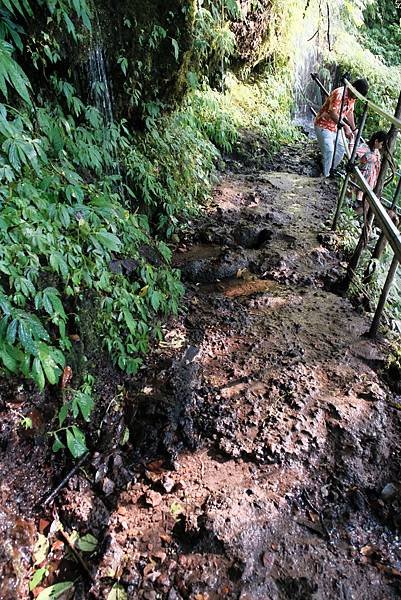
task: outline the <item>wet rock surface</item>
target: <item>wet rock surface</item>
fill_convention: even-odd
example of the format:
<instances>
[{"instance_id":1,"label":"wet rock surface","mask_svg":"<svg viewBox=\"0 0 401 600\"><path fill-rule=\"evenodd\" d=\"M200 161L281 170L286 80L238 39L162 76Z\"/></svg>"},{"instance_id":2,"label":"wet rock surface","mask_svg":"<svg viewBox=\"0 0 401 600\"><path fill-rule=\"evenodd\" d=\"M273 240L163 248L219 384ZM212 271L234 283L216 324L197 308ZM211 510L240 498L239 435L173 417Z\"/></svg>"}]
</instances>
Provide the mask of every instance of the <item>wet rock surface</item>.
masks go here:
<instances>
[{"instance_id":1,"label":"wet rock surface","mask_svg":"<svg viewBox=\"0 0 401 600\"><path fill-rule=\"evenodd\" d=\"M22 549L34 543L39 531L51 538L42 521L46 519L52 529L57 514L67 531L96 537L96 551L83 555L84 564L62 559L48 583L69 579L76 581L75 592L88 599L106 599L114 586L129 599L204 600L232 599L249 600L393 600L401 595L400 484L399 413L392 393L376 374L386 357L386 348L362 338L370 322L334 291L344 269L326 224L334 205L336 188L311 176L315 164L303 157L294 172L276 171L229 172L223 176L208 210L196 221L175 251L175 263L182 271L187 289L184 314L168 323L164 341L154 349L148 363L106 412L115 439L92 454L84 468L74 475L49 509L33 509L33 501L20 517L30 521ZM33 570L24 551L14 559L26 571ZM0 514L0 522L12 541L14 524ZM21 587L20 598L29 597Z\"/></svg>"}]
</instances>

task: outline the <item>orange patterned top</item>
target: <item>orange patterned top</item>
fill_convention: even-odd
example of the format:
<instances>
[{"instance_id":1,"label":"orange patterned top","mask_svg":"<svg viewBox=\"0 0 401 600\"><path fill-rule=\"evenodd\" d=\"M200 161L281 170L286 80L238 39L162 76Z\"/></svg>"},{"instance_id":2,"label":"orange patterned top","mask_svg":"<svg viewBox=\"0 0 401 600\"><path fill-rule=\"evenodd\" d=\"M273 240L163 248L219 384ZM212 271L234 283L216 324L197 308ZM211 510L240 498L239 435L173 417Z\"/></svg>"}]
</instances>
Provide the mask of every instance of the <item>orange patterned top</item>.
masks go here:
<instances>
[{"instance_id":1,"label":"orange patterned top","mask_svg":"<svg viewBox=\"0 0 401 600\"><path fill-rule=\"evenodd\" d=\"M342 86L332 91L330 95L329 95L315 118L315 125L324 129L334 132L337 130L337 123L331 118L327 112L329 110L333 110L339 115L341 107L342 97L344 89ZM347 116L353 111L355 103L355 98L349 98L349 94L347 89L345 97L342 117Z\"/></svg>"}]
</instances>

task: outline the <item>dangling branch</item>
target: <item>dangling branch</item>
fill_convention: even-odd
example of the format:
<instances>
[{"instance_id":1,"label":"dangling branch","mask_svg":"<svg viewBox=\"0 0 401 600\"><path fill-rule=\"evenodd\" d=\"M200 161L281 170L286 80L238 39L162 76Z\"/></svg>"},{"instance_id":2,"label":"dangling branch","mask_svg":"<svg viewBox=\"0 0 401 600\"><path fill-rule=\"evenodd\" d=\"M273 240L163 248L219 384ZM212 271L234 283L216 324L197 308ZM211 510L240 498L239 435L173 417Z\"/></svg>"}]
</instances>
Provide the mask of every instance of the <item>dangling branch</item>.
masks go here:
<instances>
[{"instance_id":1,"label":"dangling branch","mask_svg":"<svg viewBox=\"0 0 401 600\"><path fill-rule=\"evenodd\" d=\"M330 26L330 11L329 2L326 3L327 9L327 35L328 47L329 51L332 51L331 43Z\"/></svg>"},{"instance_id":2,"label":"dangling branch","mask_svg":"<svg viewBox=\"0 0 401 600\"><path fill-rule=\"evenodd\" d=\"M307 0L305 6L303 14L303 18L304 20L305 16L310 4L310 0Z\"/></svg>"},{"instance_id":3,"label":"dangling branch","mask_svg":"<svg viewBox=\"0 0 401 600\"><path fill-rule=\"evenodd\" d=\"M316 36L317 34L318 36L319 30L318 28L315 33L307 40L307 42L312 41Z\"/></svg>"}]
</instances>

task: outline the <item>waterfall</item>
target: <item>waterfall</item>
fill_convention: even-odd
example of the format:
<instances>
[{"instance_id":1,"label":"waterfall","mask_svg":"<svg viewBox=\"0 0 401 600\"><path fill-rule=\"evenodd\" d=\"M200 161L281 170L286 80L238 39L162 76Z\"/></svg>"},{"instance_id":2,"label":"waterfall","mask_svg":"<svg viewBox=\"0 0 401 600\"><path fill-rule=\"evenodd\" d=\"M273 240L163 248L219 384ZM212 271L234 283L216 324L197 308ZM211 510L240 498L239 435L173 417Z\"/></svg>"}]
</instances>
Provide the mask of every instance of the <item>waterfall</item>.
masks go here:
<instances>
[{"instance_id":1,"label":"waterfall","mask_svg":"<svg viewBox=\"0 0 401 600\"><path fill-rule=\"evenodd\" d=\"M314 72L318 73L320 79L327 89L332 90L332 74L323 67L323 59L324 49L330 50L334 38L338 20L338 11L333 11L328 1L325 6L321 2L309 1L301 25L298 30L295 40L294 94L295 98L294 122L309 133L313 132L313 115L309 107L319 110L324 100L323 96L315 82L311 78L310 74Z\"/></svg>"},{"instance_id":2,"label":"waterfall","mask_svg":"<svg viewBox=\"0 0 401 600\"><path fill-rule=\"evenodd\" d=\"M313 130L313 115L310 109L312 106L315 110L319 109L322 103L322 97L319 88L311 78L311 73L320 70L321 60L321 52L318 44L318 40L309 40L298 38L294 80L295 109L293 118L295 124L299 125L308 133Z\"/></svg>"},{"instance_id":3,"label":"waterfall","mask_svg":"<svg viewBox=\"0 0 401 600\"><path fill-rule=\"evenodd\" d=\"M108 70L102 41L103 39L102 31L97 13L95 12L92 22L92 26L91 39L87 64L87 71L90 101L99 111L103 116L105 123L111 123L113 120L113 100L112 89L108 74Z\"/></svg>"},{"instance_id":4,"label":"waterfall","mask_svg":"<svg viewBox=\"0 0 401 600\"><path fill-rule=\"evenodd\" d=\"M114 103L111 83L108 77L108 72L104 49L102 43L102 34L99 21L97 15L93 22L93 29L87 64L87 72L90 102L95 106L103 117L104 123L106 125L104 133L106 140L109 133L107 125L114 123L114 116L113 105ZM114 164L112 168L107 170L110 175L118 175L118 181L115 185L116 190L122 199L125 199L125 190L122 181L121 170L117 152L113 152Z\"/></svg>"},{"instance_id":5,"label":"waterfall","mask_svg":"<svg viewBox=\"0 0 401 600\"><path fill-rule=\"evenodd\" d=\"M106 63L103 49L98 41L90 49L88 61L88 74L90 98L92 102L103 116L105 122L113 122L113 103L110 83L108 79L107 72Z\"/></svg>"}]
</instances>

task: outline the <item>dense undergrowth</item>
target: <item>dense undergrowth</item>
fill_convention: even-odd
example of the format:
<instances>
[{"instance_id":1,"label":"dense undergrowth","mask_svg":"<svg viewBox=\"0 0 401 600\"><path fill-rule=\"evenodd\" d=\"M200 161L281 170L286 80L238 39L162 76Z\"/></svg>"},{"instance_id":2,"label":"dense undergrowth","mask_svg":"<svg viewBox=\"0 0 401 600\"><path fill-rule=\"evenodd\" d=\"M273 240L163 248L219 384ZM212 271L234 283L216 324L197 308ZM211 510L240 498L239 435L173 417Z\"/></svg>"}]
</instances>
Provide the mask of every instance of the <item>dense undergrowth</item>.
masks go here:
<instances>
[{"instance_id":1,"label":"dense undergrowth","mask_svg":"<svg viewBox=\"0 0 401 600\"><path fill-rule=\"evenodd\" d=\"M157 50L168 47L175 58L180 79L186 78L187 91L184 100L168 107L132 79L142 63L137 59L133 71L124 53L117 57L117 66L127 77L124 93L131 93L130 104L142 118L139 130L134 128L129 116L111 121L99 105L88 104L73 84L71 69L62 69L66 49L48 33L60 29L71 47L86 49L94 17L85 0L1 0L0 5L0 90L4 99L0 107L1 246L0 253L0 358L4 371L33 380L42 391L47 384L70 385L69 366L74 363L75 342L87 340L83 315L90 302L92 318L91 333L116 366L130 375L138 372L151 341L161 339L163 320L178 311L183 290L178 271L171 265L171 242L177 241L177 232L209 197L219 154L230 152L244 130L258 131L266 141L267 151L272 153L298 135L291 122L295 34L310 4L294 0L290 4L258 2L253 8L227 0L218 7L212 2L201 2L193 20L192 51L183 53L176 39L162 26L152 23L141 44ZM400 68L366 52L362 46L348 44L350 32L342 31L334 55L342 68L370 78L373 99L391 110L401 83ZM75 391L71 390L71 399L59 408L56 450L66 443L75 457L86 451L84 436L74 423L78 416L88 421L93 405L93 377L85 366L85 355L91 350L82 343L79 372L74 372ZM43 29L27 42L25 29L39 14ZM253 22L261 41L257 48L245 35L248 22ZM371 119L370 130L382 127L381 121ZM97 97L105 93L99 80ZM258 76L249 74L257 66ZM150 64L142 67L149 74Z\"/></svg>"},{"instance_id":2,"label":"dense undergrowth","mask_svg":"<svg viewBox=\"0 0 401 600\"><path fill-rule=\"evenodd\" d=\"M3 370L33 380L40 389L59 383L70 388L72 356L76 340L86 340L81 314L89 299L92 313L91 333L116 365L129 375L138 372L151 340L161 338L161 325L168 315L177 313L183 290L178 270L172 269L170 243L178 227L208 199L219 151L230 151L242 128L256 128L265 136L271 152L295 134L289 122L291 80L272 71L256 83L246 84L233 77L220 77L216 90L210 85L220 67L234 49L233 35L213 7L203 7L194 41L194 55L206 65L204 73L190 79L190 90L184 103L164 115L144 105L145 131L133 131L126 120L110 122L98 107L85 104L70 81L53 72L40 89L25 74L22 66L42 68L59 63L58 43L52 40L45 44L46 32L38 36L40 42L33 52L32 41L27 51L23 26L38 10L66 30L65 35L76 44L83 42L91 28L91 12L85 0L62 0L54 1L2 0L0 7L0 88L4 102L0 106L1 181L0 248L0 309L0 358ZM91 419L93 376L85 373L85 345L80 363L82 372L74 373L75 391L70 389L69 399L59 409L53 449L57 450L66 444L75 458L86 452L85 436L76 425L76 418ZM233 15L236 8L227 3L227 15Z\"/></svg>"}]
</instances>

